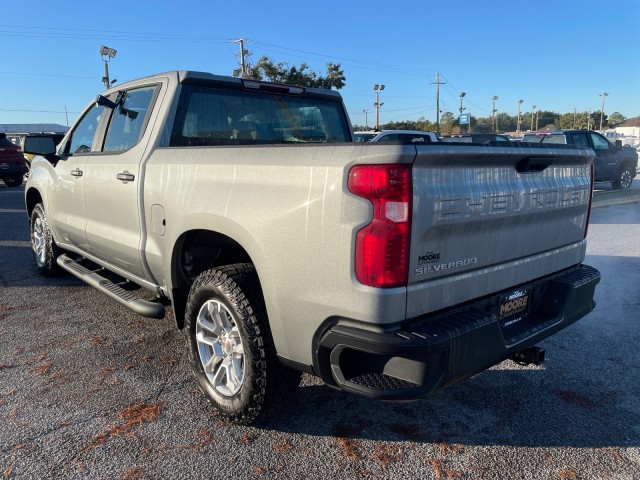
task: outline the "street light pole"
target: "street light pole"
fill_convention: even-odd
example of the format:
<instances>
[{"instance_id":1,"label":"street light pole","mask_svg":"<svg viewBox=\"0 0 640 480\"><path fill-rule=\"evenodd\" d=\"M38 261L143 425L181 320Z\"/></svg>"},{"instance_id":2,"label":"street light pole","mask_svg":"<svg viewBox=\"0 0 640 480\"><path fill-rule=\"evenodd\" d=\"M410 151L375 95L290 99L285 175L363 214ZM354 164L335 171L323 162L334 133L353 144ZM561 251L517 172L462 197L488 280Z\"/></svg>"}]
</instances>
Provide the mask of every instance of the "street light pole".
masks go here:
<instances>
[{"instance_id":1,"label":"street light pole","mask_svg":"<svg viewBox=\"0 0 640 480\"><path fill-rule=\"evenodd\" d=\"M376 101L374 105L376 109L376 130L379 130L379 110L381 106L385 104L384 103L380 103L379 98L379 92L383 90L384 90L385 86L384 84L379 85L375 84L373 88L375 92L376 96Z\"/></svg>"},{"instance_id":2,"label":"street light pole","mask_svg":"<svg viewBox=\"0 0 640 480\"><path fill-rule=\"evenodd\" d=\"M365 114L365 130L368 130L368 113L369 109L363 109L363 113Z\"/></svg>"},{"instance_id":3,"label":"street light pole","mask_svg":"<svg viewBox=\"0 0 640 480\"><path fill-rule=\"evenodd\" d=\"M600 131L604 130L603 129L603 125L604 107L605 97L608 96L608 93L604 92L605 93L599 94L602 98L602 104L600 120Z\"/></svg>"},{"instance_id":4,"label":"street light pole","mask_svg":"<svg viewBox=\"0 0 640 480\"><path fill-rule=\"evenodd\" d=\"M536 105L534 105L532 106L531 119L531 127L530 127L532 132L535 131L534 126L534 114L536 107Z\"/></svg>"},{"instance_id":5,"label":"street light pole","mask_svg":"<svg viewBox=\"0 0 640 480\"><path fill-rule=\"evenodd\" d=\"M493 123L492 127L494 127L494 130L497 134L498 128L496 116L495 113L496 115L497 110L495 106L495 102L498 100L498 96L493 96L492 101L493 99L493 104L492 113L493 119L492 123Z\"/></svg>"},{"instance_id":6,"label":"street light pole","mask_svg":"<svg viewBox=\"0 0 640 480\"><path fill-rule=\"evenodd\" d=\"M518 101L518 109L517 128L517 132L520 133L521 131L521 106L523 102L523 100L521 99L519 100Z\"/></svg>"},{"instance_id":7,"label":"street light pole","mask_svg":"<svg viewBox=\"0 0 640 480\"><path fill-rule=\"evenodd\" d=\"M105 71L105 75L102 80L108 90L112 85L116 81L110 82L109 75L108 64L111 58L115 57L117 52L116 50L106 46L102 45L100 48L100 54L104 64Z\"/></svg>"},{"instance_id":8,"label":"street light pole","mask_svg":"<svg viewBox=\"0 0 640 480\"><path fill-rule=\"evenodd\" d=\"M463 106L463 98L465 97L466 93L464 92L460 92L460 110L459 108L460 116L460 120L462 115L464 109ZM463 133L463 128L461 123L460 126L460 133Z\"/></svg>"}]
</instances>

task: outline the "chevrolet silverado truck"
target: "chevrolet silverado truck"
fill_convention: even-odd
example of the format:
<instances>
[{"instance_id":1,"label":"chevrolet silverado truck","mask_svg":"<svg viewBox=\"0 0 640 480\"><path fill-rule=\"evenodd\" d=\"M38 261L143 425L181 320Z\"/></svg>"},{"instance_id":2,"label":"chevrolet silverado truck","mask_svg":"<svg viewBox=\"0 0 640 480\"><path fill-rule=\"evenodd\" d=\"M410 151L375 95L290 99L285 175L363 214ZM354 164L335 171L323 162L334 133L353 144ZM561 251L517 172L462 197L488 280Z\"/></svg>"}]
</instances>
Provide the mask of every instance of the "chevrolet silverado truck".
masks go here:
<instances>
[{"instance_id":1,"label":"chevrolet silverado truck","mask_svg":"<svg viewBox=\"0 0 640 480\"><path fill-rule=\"evenodd\" d=\"M229 420L244 424L262 421L280 406L288 405L303 372L320 377L328 386L386 401L417 400L508 359L539 364L545 353L536 344L588 314L596 306L593 299L600 272L583 264L592 194L592 151L563 145L491 146L430 143L396 144L356 143L342 99L337 92L183 71L148 76L107 90L92 101L56 149L51 138L32 136L25 140L25 152L37 154L25 191L35 265L45 277L67 271L144 317L163 318L171 305L177 328L184 330L192 372L206 398Z\"/></svg>"},{"instance_id":2,"label":"chevrolet silverado truck","mask_svg":"<svg viewBox=\"0 0 640 480\"><path fill-rule=\"evenodd\" d=\"M611 186L615 190L631 188L633 179L637 176L638 158L638 153L631 148L623 148L621 140L617 140L613 144L599 133L589 130L558 130L554 131L528 132L523 137L522 142L527 142L553 144L567 144L582 148L592 148L596 155L594 164L595 170L595 182L611 182Z\"/></svg>"}]
</instances>

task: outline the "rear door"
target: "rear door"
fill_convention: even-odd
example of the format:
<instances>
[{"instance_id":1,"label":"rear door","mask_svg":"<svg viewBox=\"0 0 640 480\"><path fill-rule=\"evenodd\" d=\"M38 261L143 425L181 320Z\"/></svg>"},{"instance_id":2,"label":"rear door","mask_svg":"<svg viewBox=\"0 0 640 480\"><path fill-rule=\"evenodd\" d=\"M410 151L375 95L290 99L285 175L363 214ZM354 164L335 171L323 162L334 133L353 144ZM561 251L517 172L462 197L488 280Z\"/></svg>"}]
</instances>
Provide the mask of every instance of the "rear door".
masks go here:
<instances>
[{"instance_id":1,"label":"rear door","mask_svg":"<svg viewBox=\"0 0 640 480\"><path fill-rule=\"evenodd\" d=\"M147 147L148 137L144 135L151 110L159 89L159 84L138 87L119 93L120 100L112 112L107 128L101 153L88 159L85 170L84 200L86 211L86 236L90 253L100 259L142 278L144 274L140 253L141 231L141 170L140 165ZM110 98L114 102L118 98Z\"/></svg>"},{"instance_id":2,"label":"rear door","mask_svg":"<svg viewBox=\"0 0 640 480\"><path fill-rule=\"evenodd\" d=\"M513 144L489 147L433 144L418 146L413 171L414 203L407 305L409 315L418 315L487 295L551 273L580 262L584 255L584 239L590 195L590 163L593 157L589 150L578 151L567 147L534 148Z\"/></svg>"}]
</instances>

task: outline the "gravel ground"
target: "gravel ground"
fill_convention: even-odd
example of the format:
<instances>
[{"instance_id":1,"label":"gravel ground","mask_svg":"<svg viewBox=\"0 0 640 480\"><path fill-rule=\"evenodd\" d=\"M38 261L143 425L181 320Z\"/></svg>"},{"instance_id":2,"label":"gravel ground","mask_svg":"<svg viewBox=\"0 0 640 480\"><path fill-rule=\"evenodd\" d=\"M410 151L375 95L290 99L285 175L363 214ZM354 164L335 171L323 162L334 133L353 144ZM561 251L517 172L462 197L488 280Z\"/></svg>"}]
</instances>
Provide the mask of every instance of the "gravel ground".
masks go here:
<instances>
[{"instance_id":1,"label":"gravel ground","mask_svg":"<svg viewBox=\"0 0 640 480\"><path fill-rule=\"evenodd\" d=\"M0 478L191 478L290 478L553 479L640 479L640 355L637 347L640 342L640 203L593 209L588 263L600 269L604 278L597 291L598 308L586 318L542 344L547 350L547 362L539 367L505 363L420 402L400 404L378 402L332 390L305 374L296 401L279 417L263 428L232 426L221 419L205 402L187 365L184 337L171 321L141 318L70 276L47 280L35 273L20 189L0 188Z\"/></svg>"}]
</instances>

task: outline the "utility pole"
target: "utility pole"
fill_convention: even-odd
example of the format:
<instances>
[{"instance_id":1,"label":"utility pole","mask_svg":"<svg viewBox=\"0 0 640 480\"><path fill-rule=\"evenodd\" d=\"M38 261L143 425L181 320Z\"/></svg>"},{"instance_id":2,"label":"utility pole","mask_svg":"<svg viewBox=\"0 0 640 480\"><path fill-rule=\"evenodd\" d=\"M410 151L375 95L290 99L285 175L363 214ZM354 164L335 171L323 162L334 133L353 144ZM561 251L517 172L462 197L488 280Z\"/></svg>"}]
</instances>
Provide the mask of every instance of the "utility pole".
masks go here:
<instances>
[{"instance_id":1,"label":"utility pole","mask_svg":"<svg viewBox=\"0 0 640 480\"><path fill-rule=\"evenodd\" d=\"M602 133L603 128L603 124L604 108L605 97L608 96L608 93L604 92L606 93L599 94L602 98L602 105L600 119L600 130Z\"/></svg>"},{"instance_id":2,"label":"utility pole","mask_svg":"<svg viewBox=\"0 0 640 480\"><path fill-rule=\"evenodd\" d=\"M373 89L375 91L376 99L374 105L376 109L376 125L375 129L379 131L379 110L381 106L385 104L384 103L380 103L379 98L379 92L383 90L384 90L385 86L384 84L378 85L379 84L374 84Z\"/></svg>"},{"instance_id":3,"label":"utility pole","mask_svg":"<svg viewBox=\"0 0 640 480\"><path fill-rule=\"evenodd\" d=\"M240 48L240 52L237 54L240 58L240 69L233 72L234 76L238 76L241 78L248 78L249 74L249 66L247 60L246 62L246 57L252 56L250 55L253 54L244 48L244 44L245 38L240 38L234 41L234 43L239 43Z\"/></svg>"},{"instance_id":4,"label":"utility pole","mask_svg":"<svg viewBox=\"0 0 640 480\"><path fill-rule=\"evenodd\" d=\"M368 130L368 113L369 109L363 109L363 113L365 114L365 130Z\"/></svg>"},{"instance_id":5,"label":"utility pole","mask_svg":"<svg viewBox=\"0 0 640 480\"><path fill-rule=\"evenodd\" d=\"M535 131L534 126L534 114L536 107L536 105L534 105L532 106L531 119L531 127L530 127L532 132Z\"/></svg>"},{"instance_id":6,"label":"utility pole","mask_svg":"<svg viewBox=\"0 0 640 480\"><path fill-rule=\"evenodd\" d=\"M518 102L518 109L517 128L517 133L520 133L521 131L521 106L523 102L523 101L521 98Z\"/></svg>"},{"instance_id":7,"label":"utility pole","mask_svg":"<svg viewBox=\"0 0 640 480\"><path fill-rule=\"evenodd\" d=\"M539 111L540 110L536 111L536 131L537 131L539 127L538 123L539 117Z\"/></svg>"},{"instance_id":8,"label":"utility pole","mask_svg":"<svg viewBox=\"0 0 640 480\"><path fill-rule=\"evenodd\" d=\"M466 109L462 107L462 100L466 94L465 92L460 92L460 116L458 120L462 119L462 114L463 110L467 110ZM462 130L462 122L460 125L460 133L464 133Z\"/></svg>"},{"instance_id":9,"label":"utility pole","mask_svg":"<svg viewBox=\"0 0 640 480\"><path fill-rule=\"evenodd\" d=\"M578 109L574 108L574 112L573 129L577 128L576 127L576 122L577 110Z\"/></svg>"},{"instance_id":10,"label":"utility pole","mask_svg":"<svg viewBox=\"0 0 640 480\"><path fill-rule=\"evenodd\" d=\"M443 85L447 83L445 82L440 82L440 75L439 70L436 75L436 81L431 84L436 84L436 105L437 115L436 124L437 126L436 131L436 135L439 136L440 134L440 98L439 89L440 85Z\"/></svg>"},{"instance_id":11,"label":"utility pole","mask_svg":"<svg viewBox=\"0 0 640 480\"><path fill-rule=\"evenodd\" d=\"M492 110L493 120L492 124L493 123L492 127L494 127L494 130L497 134L498 128L498 127L496 115L497 110L495 106L495 102L497 101L499 97L498 96L492 96L493 104Z\"/></svg>"}]
</instances>

